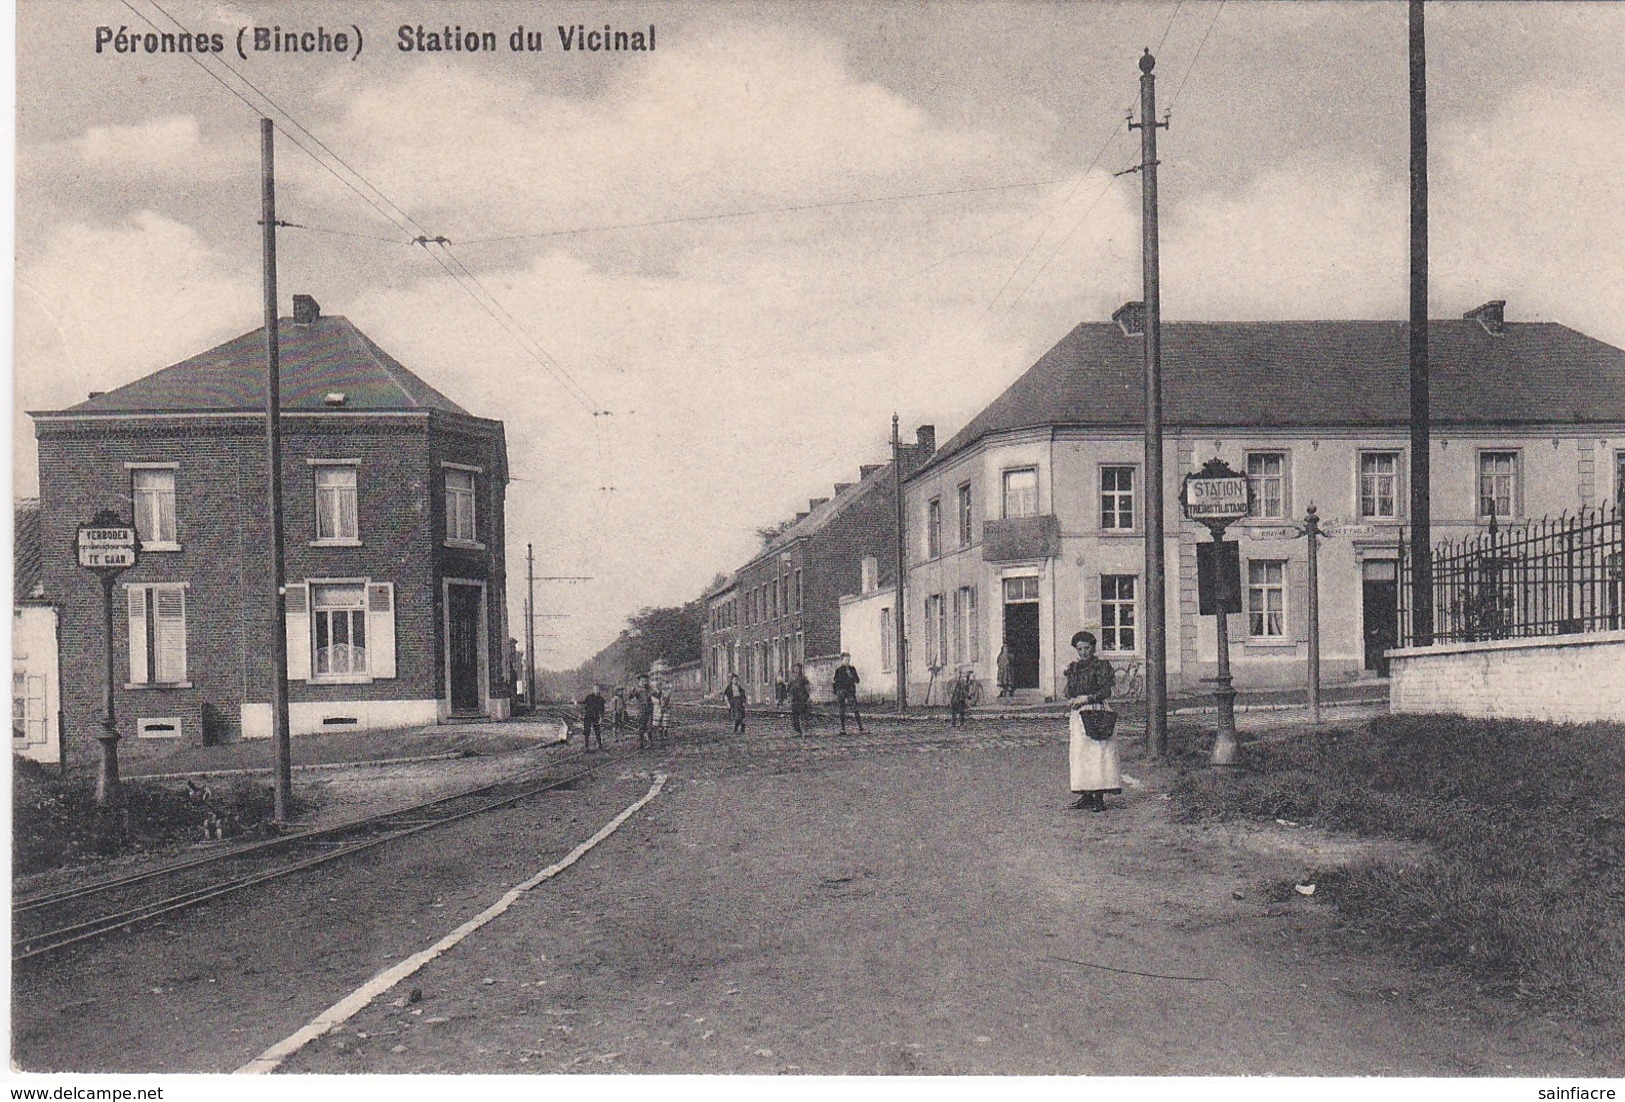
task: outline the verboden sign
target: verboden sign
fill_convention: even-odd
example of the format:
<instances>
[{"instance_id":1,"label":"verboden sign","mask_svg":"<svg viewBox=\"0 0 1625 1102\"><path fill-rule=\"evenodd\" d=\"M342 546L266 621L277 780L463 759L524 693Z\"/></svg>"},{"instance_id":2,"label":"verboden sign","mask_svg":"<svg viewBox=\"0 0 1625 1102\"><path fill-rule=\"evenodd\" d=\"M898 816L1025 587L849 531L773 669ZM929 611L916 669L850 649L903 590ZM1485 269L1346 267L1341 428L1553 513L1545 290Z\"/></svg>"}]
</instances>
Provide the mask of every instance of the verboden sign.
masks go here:
<instances>
[{"instance_id":1,"label":"verboden sign","mask_svg":"<svg viewBox=\"0 0 1625 1102\"><path fill-rule=\"evenodd\" d=\"M128 569L136 564L138 553L138 541L135 529L130 526L93 524L81 526L78 530L76 544L78 563L83 569L116 570Z\"/></svg>"}]
</instances>

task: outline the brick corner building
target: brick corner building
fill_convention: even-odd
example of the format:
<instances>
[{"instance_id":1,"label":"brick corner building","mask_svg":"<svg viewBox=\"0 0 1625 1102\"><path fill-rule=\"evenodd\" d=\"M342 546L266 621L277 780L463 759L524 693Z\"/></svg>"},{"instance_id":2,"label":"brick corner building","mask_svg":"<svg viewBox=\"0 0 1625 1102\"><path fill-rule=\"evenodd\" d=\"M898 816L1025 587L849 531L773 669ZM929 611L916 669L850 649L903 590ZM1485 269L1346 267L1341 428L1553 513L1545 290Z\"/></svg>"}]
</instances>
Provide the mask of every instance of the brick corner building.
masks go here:
<instances>
[{"instance_id":1,"label":"brick corner building","mask_svg":"<svg viewBox=\"0 0 1625 1102\"><path fill-rule=\"evenodd\" d=\"M502 422L473 416L400 365L343 317L324 317L314 299L296 294L293 317L280 318L282 464L290 725L294 734L429 724L464 715L505 718L511 710L503 647L506 638L504 495L508 474ZM270 735L273 614L266 489L264 329L260 329L66 410L32 413L38 438L44 585L60 611L63 726L82 736L100 724L104 626L100 583L75 563L75 528L107 509L135 526L141 543L141 561L115 587L114 693L120 735L208 744ZM94 756L94 739L69 739L70 757Z\"/></svg>"}]
</instances>

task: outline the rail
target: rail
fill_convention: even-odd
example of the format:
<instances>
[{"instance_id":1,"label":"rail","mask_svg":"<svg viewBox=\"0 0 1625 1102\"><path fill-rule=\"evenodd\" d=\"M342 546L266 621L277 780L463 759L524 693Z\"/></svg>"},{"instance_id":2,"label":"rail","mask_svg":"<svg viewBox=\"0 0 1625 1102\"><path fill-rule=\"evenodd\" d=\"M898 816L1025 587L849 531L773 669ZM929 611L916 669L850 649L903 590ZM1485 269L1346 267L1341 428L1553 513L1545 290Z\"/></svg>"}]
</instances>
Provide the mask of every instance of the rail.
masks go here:
<instances>
[{"instance_id":1,"label":"rail","mask_svg":"<svg viewBox=\"0 0 1625 1102\"><path fill-rule=\"evenodd\" d=\"M579 781L612 759L610 755L582 767L576 759L534 770L529 773L380 814L236 848L224 852L78 888L17 900L13 904L13 961L18 962L43 955L261 884L327 863L403 838L515 804L529 797ZM97 911L101 912L84 919L85 910Z\"/></svg>"}]
</instances>

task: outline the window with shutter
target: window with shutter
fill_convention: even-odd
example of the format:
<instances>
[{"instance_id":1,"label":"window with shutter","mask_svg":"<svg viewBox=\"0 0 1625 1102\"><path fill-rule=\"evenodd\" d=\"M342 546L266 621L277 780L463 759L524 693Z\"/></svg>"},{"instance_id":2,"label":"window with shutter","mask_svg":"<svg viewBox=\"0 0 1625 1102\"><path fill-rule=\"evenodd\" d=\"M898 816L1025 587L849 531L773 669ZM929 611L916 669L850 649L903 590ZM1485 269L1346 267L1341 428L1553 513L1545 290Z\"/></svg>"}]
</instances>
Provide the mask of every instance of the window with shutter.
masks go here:
<instances>
[{"instance_id":1,"label":"window with shutter","mask_svg":"<svg viewBox=\"0 0 1625 1102\"><path fill-rule=\"evenodd\" d=\"M392 583L373 583L368 586L368 625L372 640L372 644L369 650L370 673L373 678L395 678L396 674L395 614Z\"/></svg>"},{"instance_id":2,"label":"window with shutter","mask_svg":"<svg viewBox=\"0 0 1625 1102\"><path fill-rule=\"evenodd\" d=\"M184 584L131 585L127 589L129 684L136 685L183 686L187 680L186 643L186 608Z\"/></svg>"},{"instance_id":3,"label":"window with shutter","mask_svg":"<svg viewBox=\"0 0 1625 1102\"><path fill-rule=\"evenodd\" d=\"M147 587L132 585L127 590L129 637L129 683L134 684L144 684L148 682L147 605Z\"/></svg>"},{"instance_id":4,"label":"window with shutter","mask_svg":"<svg viewBox=\"0 0 1625 1102\"><path fill-rule=\"evenodd\" d=\"M285 612L287 655L287 675L289 680L308 681L310 677L311 661L311 636L307 587L302 584L290 584L285 587Z\"/></svg>"}]
</instances>

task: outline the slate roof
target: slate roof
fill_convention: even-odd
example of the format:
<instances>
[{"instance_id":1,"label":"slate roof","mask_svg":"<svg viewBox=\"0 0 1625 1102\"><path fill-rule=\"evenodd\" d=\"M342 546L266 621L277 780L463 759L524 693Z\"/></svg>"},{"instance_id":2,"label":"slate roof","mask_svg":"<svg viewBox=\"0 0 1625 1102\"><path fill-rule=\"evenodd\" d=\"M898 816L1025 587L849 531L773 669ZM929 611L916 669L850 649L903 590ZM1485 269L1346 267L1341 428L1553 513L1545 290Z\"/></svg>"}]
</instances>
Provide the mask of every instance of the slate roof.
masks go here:
<instances>
[{"instance_id":1,"label":"slate roof","mask_svg":"<svg viewBox=\"0 0 1625 1102\"><path fill-rule=\"evenodd\" d=\"M821 531L883 482L889 482L891 467L890 462L875 466L853 483L812 509L804 516L792 523L747 563L746 567L780 552L796 540L814 535Z\"/></svg>"},{"instance_id":2,"label":"slate roof","mask_svg":"<svg viewBox=\"0 0 1625 1102\"><path fill-rule=\"evenodd\" d=\"M322 316L307 324L281 317L278 323L282 410L371 411L431 410L468 415L462 408L408 370L342 316ZM265 331L263 326L205 352L70 408L66 413L181 412L264 410L265 396ZM326 395L336 392L346 395L342 408L325 405Z\"/></svg>"},{"instance_id":3,"label":"slate roof","mask_svg":"<svg viewBox=\"0 0 1625 1102\"><path fill-rule=\"evenodd\" d=\"M42 541L40 504L37 498L14 501L14 602L38 600L44 598Z\"/></svg>"},{"instance_id":4,"label":"slate roof","mask_svg":"<svg viewBox=\"0 0 1625 1102\"><path fill-rule=\"evenodd\" d=\"M1289 321L1285 322L1165 322L1162 326L1163 416L1165 426L1372 427L1409 425L1409 324L1395 321ZM1555 323L1508 323L1495 335L1474 319L1429 321L1431 421L1436 425L1488 425L1625 423L1625 351ZM991 433L1054 425L1137 427L1144 422L1143 337L1127 337L1116 323L1080 323L937 452L931 466Z\"/></svg>"}]
</instances>

